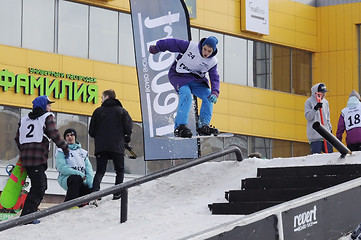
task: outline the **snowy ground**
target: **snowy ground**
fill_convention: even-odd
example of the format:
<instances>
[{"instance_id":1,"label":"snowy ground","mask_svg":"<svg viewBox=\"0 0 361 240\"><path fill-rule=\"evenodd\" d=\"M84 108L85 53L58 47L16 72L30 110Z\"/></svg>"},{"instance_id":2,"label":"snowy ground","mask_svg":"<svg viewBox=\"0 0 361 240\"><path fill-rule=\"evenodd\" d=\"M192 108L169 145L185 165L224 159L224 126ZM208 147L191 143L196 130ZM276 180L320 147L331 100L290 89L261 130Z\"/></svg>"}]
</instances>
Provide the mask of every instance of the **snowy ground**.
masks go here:
<instances>
[{"instance_id":1,"label":"snowy ground","mask_svg":"<svg viewBox=\"0 0 361 240\"><path fill-rule=\"evenodd\" d=\"M215 162L205 163L169 176L129 189L128 222L119 224L120 202L111 200L110 195L99 202L99 207L87 206L81 209L69 210L50 216L41 219L41 223L37 225L27 225L0 232L0 239L19 240L40 240L44 239L61 240L86 240L99 239L110 240L121 239L144 240L166 240L183 238L198 232L242 217L238 215L212 215L208 208L208 203L225 202L224 191L240 189L240 179L256 176L257 167L289 166L335 164L344 164L361 163L361 151L343 159L339 159L340 153L316 155L294 158L279 158L270 160L253 158L238 162ZM348 240L350 237L345 237L341 240Z\"/></svg>"}]
</instances>

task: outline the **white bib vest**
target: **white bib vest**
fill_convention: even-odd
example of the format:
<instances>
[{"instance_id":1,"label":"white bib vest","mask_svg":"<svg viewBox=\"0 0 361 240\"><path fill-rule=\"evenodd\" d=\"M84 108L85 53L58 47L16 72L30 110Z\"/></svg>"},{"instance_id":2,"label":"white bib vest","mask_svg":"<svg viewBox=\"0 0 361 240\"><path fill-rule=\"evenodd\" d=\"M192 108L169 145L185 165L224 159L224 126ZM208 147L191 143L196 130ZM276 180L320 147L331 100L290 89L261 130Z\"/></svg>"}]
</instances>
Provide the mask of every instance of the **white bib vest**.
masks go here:
<instances>
[{"instance_id":1,"label":"white bib vest","mask_svg":"<svg viewBox=\"0 0 361 240\"><path fill-rule=\"evenodd\" d=\"M358 106L353 107L349 107L345 108L341 111L344 118L345 126L347 131L357 127L361 127L361 104L356 105Z\"/></svg>"},{"instance_id":2,"label":"white bib vest","mask_svg":"<svg viewBox=\"0 0 361 240\"><path fill-rule=\"evenodd\" d=\"M74 149L76 150L69 149L69 158L66 159L67 165L72 168L81 172L86 173L85 166L85 158L86 158L88 154L87 151L81 148L77 148L79 149ZM63 152L62 149L58 148L57 150L61 152Z\"/></svg>"},{"instance_id":3,"label":"white bib vest","mask_svg":"<svg viewBox=\"0 0 361 240\"><path fill-rule=\"evenodd\" d=\"M218 61L216 57L208 58L203 58L200 53L199 51L198 44L191 41L186 51L181 58L177 61L176 70L179 73L191 73L196 74L203 78L208 71L218 63Z\"/></svg>"},{"instance_id":4,"label":"white bib vest","mask_svg":"<svg viewBox=\"0 0 361 240\"><path fill-rule=\"evenodd\" d=\"M54 115L50 112L48 112L35 119L30 119L29 116L26 116L21 119L21 124L19 130L19 140L20 144L29 143L38 143L42 142L44 134L44 130L43 128L45 124L45 119L50 115Z\"/></svg>"}]
</instances>

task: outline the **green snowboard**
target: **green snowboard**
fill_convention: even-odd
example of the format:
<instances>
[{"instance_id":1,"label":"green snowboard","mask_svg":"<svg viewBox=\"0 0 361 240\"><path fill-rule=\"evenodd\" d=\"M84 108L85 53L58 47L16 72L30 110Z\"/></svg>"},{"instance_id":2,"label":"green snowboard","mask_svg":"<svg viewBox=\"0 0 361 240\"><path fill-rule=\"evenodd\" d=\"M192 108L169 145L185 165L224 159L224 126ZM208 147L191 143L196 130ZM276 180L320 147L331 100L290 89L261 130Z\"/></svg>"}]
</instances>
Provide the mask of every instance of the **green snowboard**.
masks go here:
<instances>
[{"instance_id":1,"label":"green snowboard","mask_svg":"<svg viewBox=\"0 0 361 240\"><path fill-rule=\"evenodd\" d=\"M17 202L21 192L27 176L27 172L26 172L25 168L22 167L21 159L19 159L15 167L12 171L10 177L5 186L0 196L0 203L3 208L7 208L9 209L13 207L14 207Z\"/></svg>"}]
</instances>

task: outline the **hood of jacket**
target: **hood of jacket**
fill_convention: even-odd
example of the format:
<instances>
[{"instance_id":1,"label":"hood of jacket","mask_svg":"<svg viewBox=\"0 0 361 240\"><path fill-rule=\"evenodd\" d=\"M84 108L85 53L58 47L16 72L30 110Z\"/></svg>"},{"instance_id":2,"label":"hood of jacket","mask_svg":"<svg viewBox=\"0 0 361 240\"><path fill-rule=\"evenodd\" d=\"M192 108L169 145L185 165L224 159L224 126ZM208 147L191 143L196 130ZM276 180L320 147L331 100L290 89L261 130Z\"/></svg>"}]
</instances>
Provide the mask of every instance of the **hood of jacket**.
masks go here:
<instances>
[{"instance_id":1,"label":"hood of jacket","mask_svg":"<svg viewBox=\"0 0 361 240\"><path fill-rule=\"evenodd\" d=\"M35 108L28 114L29 118L33 120L41 116L47 112L48 111L41 109L43 108L38 107L36 108Z\"/></svg>"},{"instance_id":2,"label":"hood of jacket","mask_svg":"<svg viewBox=\"0 0 361 240\"><path fill-rule=\"evenodd\" d=\"M202 38L198 44L199 51L201 56L202 56L202 46L203 42L207 39L206 38ZM218 48L214 51L213 52L209 57L210 59L210 57L214 57L218 52Z\"/></svg>"},{"instance_id":3,"label":"hood of jacket","mask_svg":"<svg viewBox=\"0 0 361 240\"><path fill-rule=\"evenodd\" d=\"M107 99L103 102L101 106L107 107L118 106L122 107L122 106L121 102L117 99L113 98L109 98Z\"/></svg>"},{"instance_id":4,"label":"hood of jacket","mask_svg":"<svg viewBox=\"0 0 361 240\"><path fill-rule=\"evenodd\" d=\"M68 144L69 149L71 150L75 150L81 148L81 144L80 143L76 141L74 144Z\"/></svg>"},{"instance_id":5,"label":"hood of jacket","mask_svg":"<svg viewBox=\"0 0 361 240\"><path fill-rule=\"evenodd\" d=\"M318 86L322 83L319 83L315 84L315 85L311 87L311 96L313 96L316 100L316 93L318 89Z\"/></svg>"},{"instance_id":6,"label":"hood of jacket","mask_svg":"<svg viewBox=\"0 0 361 240\"><path fill-rule=\"evenodd\" d=\"M360 102L358 98L354 96L351 96L348 101L347 103L347 107L356 107L359 103L360 105Z\"/></svg>"}]
</instances>

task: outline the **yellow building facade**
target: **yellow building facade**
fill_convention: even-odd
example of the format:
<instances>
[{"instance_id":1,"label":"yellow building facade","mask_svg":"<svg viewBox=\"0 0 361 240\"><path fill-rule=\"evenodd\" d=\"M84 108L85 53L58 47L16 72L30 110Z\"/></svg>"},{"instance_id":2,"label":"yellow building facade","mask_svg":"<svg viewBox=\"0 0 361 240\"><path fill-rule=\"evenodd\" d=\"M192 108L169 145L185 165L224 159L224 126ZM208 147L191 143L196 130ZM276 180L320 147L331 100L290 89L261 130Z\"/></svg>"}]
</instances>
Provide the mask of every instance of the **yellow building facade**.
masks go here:
<instances>
[{"instance_id":1,"label":"yellow building facade","mask_svg":"<svg viewBox=\"0 0 361 240\"><path fill-rule=\"evenodd\" d=\"M324 6L311 6L300 1L280 0L269 0L269 35L264 35L242 31L242 18L243 0L196 0L196 17L189 20L192 27L271 44L306 51L312 53L312 85L323 81L329 90L326 97L330 103L331 121L335 132L340 111L346 106L348 96L352 89L359 91L358 25L361 21L361 2ZM27 84L40 85L34 80L41 78L50 98L56 101L51 110L58 112L89 116L100 104L102 92L107 89L113 89L134 120L138 123L142 121L136 67L35 50L3 44L0 48L0 105L31 108L33 99L37 96L38 90L26 89ZM306 120L304 116L304 103L309 96L247 86L233 84L223 81L221 85L221 96L214 108L214 114L211 123L222 131L248 136L289 141L307 145L306 129ZM76 2L130 14L129 0L98 1L80 0ZM69 85L78 87L83 84L85 88L74 96L69 96ZM55 99L51 87L52 83L57 84L59 93ZM91 82L79 76L95 79ZM283 72L283 68L274 71Z\"/></svg>"}]
</instances>

